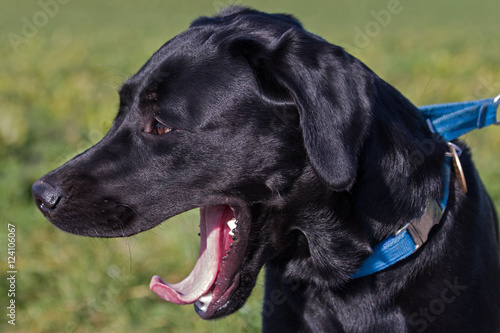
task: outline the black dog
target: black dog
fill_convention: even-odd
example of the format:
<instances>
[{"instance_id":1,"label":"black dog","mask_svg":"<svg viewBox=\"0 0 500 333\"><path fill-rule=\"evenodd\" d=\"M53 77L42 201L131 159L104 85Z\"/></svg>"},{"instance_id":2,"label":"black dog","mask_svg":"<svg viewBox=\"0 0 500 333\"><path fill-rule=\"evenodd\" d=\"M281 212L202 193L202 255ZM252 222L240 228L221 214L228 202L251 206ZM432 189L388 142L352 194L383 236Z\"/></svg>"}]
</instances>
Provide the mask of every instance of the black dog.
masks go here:
<instances>
[{"instance_id":1,"label":"black dog","mask_svg":"<svg viewBox=\"0 0 500 333\"><path fill-rule=\"evenodd\" d=\"M145 231L182 212L200 207L201 248L199 260L188 279L171 286L154 276L150 287L162 297L178 304L194 303L200 317L212 320L238 311L250 294L262 266L267 264L263 324L265 332L423 332L498 332L500 317L500 280L496 215L464 144L455 141L464 150L461 159L469 189L465 195L452 171L448 204L440 224L432 229L427 242L413 255L378 273L359 278L351 278L375 245L421 215L429 199L437 200L444 195L442 169L448 144L431 133L418 109L393 88L342 49L304 30L299 22L290 16L267 14L234 6L213 17L202 17L193 22L190 28L165 44L120 90L120 108L111 129L102 141L33 184L33 196L42 213L59 228L70 233L98 237L124 237Z\"/></svg>"}]
</instances>

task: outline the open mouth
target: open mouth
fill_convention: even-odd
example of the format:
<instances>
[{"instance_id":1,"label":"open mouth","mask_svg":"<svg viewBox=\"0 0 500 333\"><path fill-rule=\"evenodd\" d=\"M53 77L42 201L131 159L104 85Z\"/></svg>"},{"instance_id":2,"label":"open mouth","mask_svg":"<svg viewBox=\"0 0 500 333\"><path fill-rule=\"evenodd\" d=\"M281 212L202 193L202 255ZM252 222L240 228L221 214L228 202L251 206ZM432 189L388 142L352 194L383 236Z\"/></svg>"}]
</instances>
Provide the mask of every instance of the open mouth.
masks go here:
<instances>
[{"instance_id":1,"label":"open mouth","mask_svg":"<svg viewBox=\"0 0 500 333\"><path fill-rule=\"evenodd\" d=\"M237 209L228 205L214 205L200 208L200 235L201 239L199 257L192 272L181 282L173 284L165 283L159 276L154 276L150 283L150 289L167 301L181 305L194 303L198 315L205 319L211 318L219 308L226 307L233 292L238 288L240 277L238 272L246 246L246 237L241 237L241 228L238 228Z\"/></svg>"}]
</instances>

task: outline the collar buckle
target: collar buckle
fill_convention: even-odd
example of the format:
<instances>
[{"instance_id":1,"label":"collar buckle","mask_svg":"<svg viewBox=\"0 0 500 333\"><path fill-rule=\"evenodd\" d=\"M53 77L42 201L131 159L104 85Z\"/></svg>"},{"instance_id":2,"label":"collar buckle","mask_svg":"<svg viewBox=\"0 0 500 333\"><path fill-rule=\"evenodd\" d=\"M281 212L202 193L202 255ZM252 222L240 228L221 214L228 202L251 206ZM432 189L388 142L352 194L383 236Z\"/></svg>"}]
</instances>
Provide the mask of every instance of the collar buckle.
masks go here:
<instances>
[{"instance_id":1,"label":"collar buckle","mask_svg":"<svg viewBox=\"0 0 500 333\"><path fill-rule=\"evenodd\" d=\"M499 102L500 100L500 95L499 95L495 97L494 102L495 103ZM493 124L499 126L500 126L500 121L498 120Z\"/></svg>"},{"instance_id":2,"label":"collar buckle","mask_svg":"<svg viewBox=\"0 0 500 333\"><path fill-rule=\"evenodd\" d=\"M408 232L415 244L415 250L419 248L427 241L429 233L433 226L439 224L442 216L443 212L436 200L432 199L428 199L424 213L421 217L413 220L395 233L396 236L402 232L406 230Z\"/></svg>"}]
</instances>

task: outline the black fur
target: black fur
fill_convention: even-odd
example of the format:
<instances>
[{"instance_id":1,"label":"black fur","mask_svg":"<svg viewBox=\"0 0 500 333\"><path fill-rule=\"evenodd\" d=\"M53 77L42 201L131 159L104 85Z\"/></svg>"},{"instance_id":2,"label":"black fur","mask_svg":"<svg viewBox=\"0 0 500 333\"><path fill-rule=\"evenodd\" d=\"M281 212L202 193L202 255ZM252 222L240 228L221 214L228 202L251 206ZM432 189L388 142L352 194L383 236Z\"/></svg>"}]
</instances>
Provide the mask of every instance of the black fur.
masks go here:
<instances>
[{"instance_id":1,"label":"black fur","mask_svg":"<svg viewBox=\"0 0 500 333\"><path fill-rule=\"evenodd\" d=\"M304 30L292 16L267 14L234 6L214 17L197 18L188 30L169 41L120 89L120 110L107 136L95 146L39 180L33 187L34 197L46 217L63 230L80 235L102 237L128 236L154 227L166 219L193 208L221 204L234 206L238 216L238 235L247 241L239 266L240 282L227 303L207 319L225 316L239 309L249 296L262 266L266 264L266 287L263 308L264 332L499 332L500 313L500 277L495 212L463 143L456 141L465 150L461 158L470 192L463 194L452 173L450 199L441 224L433 229L428 242L414 255L382 272L358 279L350 279L373 246L421 214L428 198L441 199L443 191L442 165L447 144L431 134L417 109L400 93L343 50ZM152 134L161 124L172 130L166 134Z\"/></svg>"}]
</instances>

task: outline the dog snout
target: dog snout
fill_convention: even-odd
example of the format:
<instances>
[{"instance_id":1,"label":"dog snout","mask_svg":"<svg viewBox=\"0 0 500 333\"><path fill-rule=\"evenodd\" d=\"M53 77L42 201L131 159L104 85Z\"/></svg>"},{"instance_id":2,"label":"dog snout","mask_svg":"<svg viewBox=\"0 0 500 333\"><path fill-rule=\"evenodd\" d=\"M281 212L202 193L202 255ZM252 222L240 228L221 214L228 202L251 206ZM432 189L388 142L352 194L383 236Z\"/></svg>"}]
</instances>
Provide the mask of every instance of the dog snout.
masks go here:
<instances>
[{"instance_id":1,"label":"dog snout","mask_svg":"<svg viewBox=\"0 0 500 333\"><path fill-rule=\"evenodd\" d=\"M38 179L32 186L32 195L37 205L41 212L45 215L51 210L55 209L61 197L60 191L56 188L42 179Z\"/></svg>"}]
</instances>

